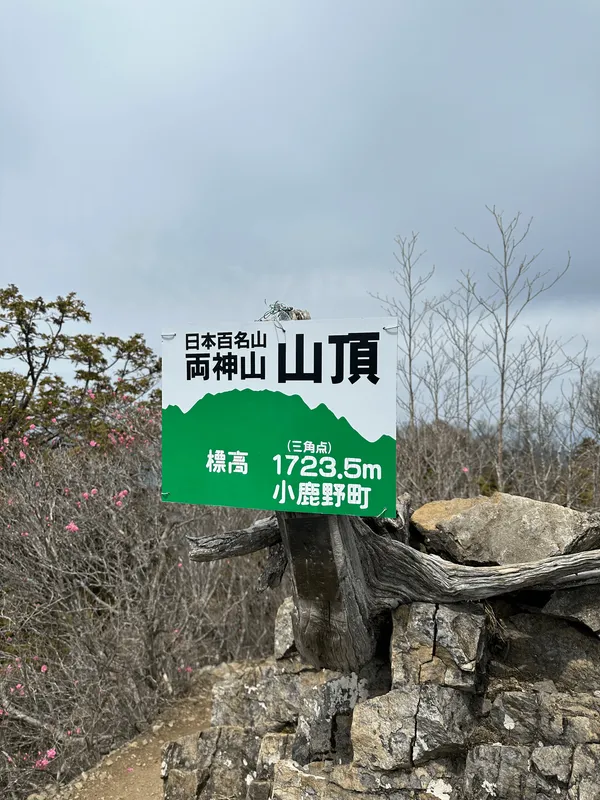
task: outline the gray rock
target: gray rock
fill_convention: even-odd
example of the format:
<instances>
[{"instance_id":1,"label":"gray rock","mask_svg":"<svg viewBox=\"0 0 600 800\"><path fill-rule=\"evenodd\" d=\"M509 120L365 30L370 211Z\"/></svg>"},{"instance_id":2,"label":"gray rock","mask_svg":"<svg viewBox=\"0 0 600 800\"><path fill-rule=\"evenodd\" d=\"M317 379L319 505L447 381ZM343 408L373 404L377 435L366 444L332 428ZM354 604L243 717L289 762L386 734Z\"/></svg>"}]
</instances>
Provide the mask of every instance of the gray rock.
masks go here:
<instances>
[{"instance_id":1,"label":"gray rock","mask_svg":"<svg viewBox=\"0 0 600 800\"><path fill-rule=\"evenodd\" d=\"M531 754L531 762L534 769L546 779L551 779L560 784L568 785L570 779L572 768L573 748L564 746L536 747Z\"/></svg>"},{"instance_id":2,"label":"gray rock","mask_svg":"<svg viewBox=\"0 0 600 800\"><path fill-rule=\"evenodd\" d=\"M219 797L228 798L245 798L248 784L252 781L261 740L252 730L235 727L216 727L185 737L179 741L170 743L163 748L161 775L164 782L164 800L214 800Z\"/></svg>"},{"instance_id":3,"label":"gray rock","mask_svg":"<svg viewBox=\"0 0 600 800\"><path fill-rule=\"evenodd\" d=\"M318 671L295 660L287 659L283 661L267 660L259 665L248 665L215 684L212 691L213 697L211 724L217 726L231 726L252 727L260 737L269 732L290 732L295 726L304 700L314 687L322 687L329 679L341 677L338 673L327 670Z\"/></svg>"},{"instance_id":4,"label":"gray rock","mask_svg":"<svg viewBox=\"0 0 600 800\"><path fill-rule=\"evenodd\" d=\"M486 636L486 618L481 606L461 604L440 604L414 603L407 606L401 606L393 613L393 631L391 643L392 688L412 684L433 683L474 692L477 685L478 667L483 667Z\"/></svg>"},{"instance_id":5,"label":"gray rock","mask_svg":"<svg viewBox=\"0 0 600 800\"><path fill-rule=\"evenodd\" d=\"M543 608L543 613L562 618L579 622L587 627L596 634L600 633L600 586L594 585L556 591Z\"/></svg>"},{"instance_id":6,"label":"gray rock","mask_svg":"<svg viewBox=\"0 0 600 800\"><path fill-rule=\"evenodd\" d=\"M349 722L351 713L361 696L361 688L356 674L352 674L329 678L319 685L314 686L303 696L292 751L292 759L300 764L306 764L312 761L328 759L337 760L349 760L351 754L349 724L346 737L342 728L345 721Z\"/></svg>"},{"instance_id":7,"label":"gray rock","mask_svg":"<svg viewBox=\"0 0 600 800\"><path fill-rule=\"evenodd\" d=\"M600 740L600 699L589 693L538 692L526 690L499 693L495 699L489 716L472 731L469 738L470 743L486 743L499 742L506 745L538 745L546 747L553 745L571 746Z\"/></svg>"},{"instance_id":8,"label":"gray rock","mask_svg":"<svg viewBox=\"0 0 600 800\"><path fill-rule=\"evenodd\" d=\"M354 711L351 734L355 765L387 771L410 768L414 764L419 765L441 757L461 754L466 748L466 737L474 722L467 695L458 690L432 684L393 690L389 693L357 705Z\"/></svg>"},{"instance_id":9,"label":"gray rock","mask_svg":"<svg viewBox=\"0 0 600 800\"><path fill-rule=\"evenodd\" d=\"M432 663L435 634L435 620L437 609L436 604L422 603L414 603L401 606L393 612L393 630L390 647L392 671L392 688L399 688L420 683L422 665Z\"/></svg>"},{"instance_id":10,"label":"gray rock","mask_svg":"<svg viewBox=\"0 0 600 800\"><path fill-rule=\"evenodd\" d=\"M249 782L246 795L246 800L269 800L270 796L271 796L272 782L265 780L253 780Z\"/></svg>"},{"instance_id":11,"label":"gray rock","mask_svg":"<svg viewBox=\"0 0 600 800\"><path fill-rule=\"evenodd\" d=\"M330 792L330 784L326 768L321 764L313 764L303 767L292 761L280 761L275 764L275 769L271 800L332 800L333 796Z\"/></svg>"},{"instance_id":12,"label":"gray rock","mask_svg":"<svg viewBox=\"0 0 600 800\"><path fill-rule=\"evenodd\" d=\"M504 493L496 493L491 496L428 503L413 513L411 520L424 537L427 546L435 551L447 554L459 563L480 564L505 564L522 563L564 553L583 551L600 547L600 516Z\"/></svg>"},{"instance_id":13,"label":"gray rock","mask_svg":"<svg viewBox=\"0 0 600 800\"><path fill-rule=\"evenodd\" d=\"M265 781L272 780L274 765L281 760L288 760L291 756L292 744L294 740L294 734L276 733L268 733L262 739L258 755L256 771L257 779Z\"/></svg>"},{"instance_id":14,"label":"gray rock","mask_svg":"<svg viewBox=\"0 0 600 800\"><path fill-rule=\"evenodd\" d=\"M405 687L371 699L357 705L354 711L351 734L355 764L362 767L383 770L409 769L412 764L412 744L416 731L416 716L419 705L420 687Z\"/></svg>"},{"instance_id":15,"label":"gray rock","mask_svg":"<svg viewBox=\"0 0 600 800\"><path fill-rule=\"evenodd\" d=\"M519 746L484 745L476 747L469 751L465 767L464 800L490 800L494 798L501 800L545 800L566 798L566 785L548 769L548 775L532 769L529 747ZM559 757L555 756L557 762L556 769L562 776L563 767ZM539 756L538 760L543 764L548 764L549 757Z\"/></svg>"},{"instance_id":16,"label":"gray rock","mask_svg":"<svg viewBox=\"0 0 600 800\"><path fill-rule=\"evenodd\" d=\"M576 746L573 756L573 766L569 784L569 788L567 796L568 800L599 800L600 796L600 744L595 744Z\"/></svg>"},{"instance_id":17,"label":"gray rock","mask_svg":"<svg viewBox=\"0 0 600 800\"><path fill-rule=\"evenodd\" d=\"M466 748L466 738L475 721L469 705L468 697L460 691L449 687L431 684L421 686L416 718L416 733L412 753L413 764L421 764L427 761L450 755L460 755Z\"/></svg>"},{"instance_id":18,"label":"gray rock","mask_svg":"<svg viewBox=\"0 0 600 800\"><path fill-rule=\"evenodd\" d=\"M362 768L354 764L333 767L329 776L330 783L341 789L352 793L349 797L364 798L365 793L379 797L389 797L391 792L401 793L401 797L420 797L422 791L429 800L454 800L460 798L463 781L460 765L448 759L443 759L405 770L386 772Z\"/></svg>"},{"instance_id":19,"label":"gray rock","mask_svg":"<svg viewBox=\"0 0 600 800\"><path fill-rule=\"evenodd\" d=\"M558 689L564 691L587 692L592 687L600 686L600 640L582 632L566 621L544 615L517 614L505 622L503 633L506 643L505 652L501 658L492 659L487 667L492 678L513 678L521 683L552 680Z\"/></svg>"},{"instance_id":20,"label":"gray rock","mask_svg":"<svg viewBox=\"0 0 600 800\"><path fill-rule=\"evenodd\" d=\"M292 655L296 652L292 622L292 615L294 611L293 597L286 597L278 609L276 616L274 630L274 654L276 659L283 659Z\"/></svg>"},{"instance_id":21,"label":"gray rock","mask_svg":"<svg viewBox=\"0 0 600 800\"><path fill-rule=\"evenodd\" d=\"M432 762L426 766L405 771L381 772L359 768L355 765L333 766L321 763L301 767L292 761L279 761L275 767L272 800L384 800L460 800L462 780L455 767L448 762Z\"/></svg>"}]
</instances>

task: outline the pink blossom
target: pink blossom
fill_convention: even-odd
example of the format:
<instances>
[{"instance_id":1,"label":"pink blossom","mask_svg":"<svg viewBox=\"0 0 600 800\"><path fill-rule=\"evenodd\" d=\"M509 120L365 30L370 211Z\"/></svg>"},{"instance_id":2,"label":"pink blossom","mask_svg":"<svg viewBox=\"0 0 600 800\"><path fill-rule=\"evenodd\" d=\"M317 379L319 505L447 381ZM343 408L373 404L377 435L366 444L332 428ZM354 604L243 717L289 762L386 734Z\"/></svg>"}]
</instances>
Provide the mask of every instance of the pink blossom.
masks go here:
<instances>
[{"instance_id":1,"label":"pink blossom","mask_svg":"<svg viewBox=\"0 0 600 800\"><path fill-rule=\"evenodd\" d=\"M47 750L46 757L49 759L54 759L56 756L56 750L53 748L51 748Z\"/></svg>"},{"instance_id":2,"label":"pink blossom","mask_svg":"<svg viewBox=\"0 0 600 800\"><path fill-rule=\"evenodd\" d=\"M83 494L82 492L82 497L86 500L88 500L90 496L88 492L84 492Z\"/></svg>"},{"instance_id":3,"label":"pink blossom","mask_svg":"<svg viewBox=\"0 0 600 800\"><path fill-rule=\"evenodd\" d=\"M95 399L95 394L90 390L88 390L88 395L92 400Z\"/></svg>"},{"instance_id":4,"label":"pink blossom","mask_svg":"<svg viewBox=\"0 0 600 800\"><path fill-rule=\"evenodd\" d=\"M93 447L97 446L97 442L95 440L91 440L89 443L90 446Z\"/></svg>"},{"instance_id":5,"label":"pink blossom","mask_svg":"<svg viewBox=\"0 0 600 800\"><path fill-rule=\"evenodd\" d=\"M57 423L57 419L53 417L51 420L52 423L55 424Z\"/></svg>"},{"instance_id":6,"label":"pink blossom","mask_svg":"<svg viewBox=\"0 0 600 800\"><path fill-rule=\"evenodd\" d=\"M118 500L115 505L118 507L122 507L123 504L122 501Z\"/></svg>"},{"instance_id":7,"label":"pink blossom","mask_svg":"<svg viewBox=\"0 0 600 800\"><path fill-rule=\"evenodd\" d=\"M29 427L31 431L32 430L36 428L36 425L35 424L31 424Z\"/></svg>"},{"instance_id":8,"label":"pink blossom","mask_svg":"<svg viewBox=\"0 0 600 800\"><path fill-rule=\"evenodd\" d=\"M40 671L43 673L46 673L48 669L48 666L45 664L44 663L41 667Z\"/></svg>"},{"instance_id":9,"label":"pink blossom","mask_svg":"<svg viewBox=\"0 0 600 800\"><path fill-rule=\"evenodd\" d=\"M463 467L462 469L463 473L467 473L469 472L469 468L467 467Z\"/></svg>"},{"instance_id":10,"label":"pink blossom","mask_svg":"<svg viewBox=\"0 0 600 800\"><path fill-rule=\"evenodd\" d=\"M9 442L9 438L4 438L3 441L4 444L8 444Z\"/></svg>"},{"instance_id":11,"label":"pink blossom","mask_svg":"<svg viewBox=\"0 0 600 800\"><path fill-rule=\"evenodd\" d=\"M36 487L39 487L40 486L40 482L38 481L36 481L35 484Z\"/></svg>"},{"instance_id":12,"label":"pink blossom","mask_svg":"<svg viewBox=\"0 0 600 800\"><path fill-rule=\"evenodd\" d=\"M79 531L79 529L77 525L72 521L65 526L65 530L69 532L74 532L72 533Z\"/></svg>"},{"instance_id":13,"label":"pink blossom","mask_svg":"<svg viewBox=\"0 0 600 800\"><path fill-rule=\"evenodd\" d=\"M21 536L27 537L30 534L27 532L23 532L22 531Z\"/></svg>"},{"instance_id":14,"label":"pink blossom","mask_svg":"<svg viewBox=\"0 0 600 800\"><path fill-rule=\"evenodd\" d=\"M19 458L23 460L26 459L26 454L21 450L19 453Z\"/></svg>"},{"instance_id":15,"label":"pink blossom","mask_svg":"<svg viewBox=\"0 0 600 800\"><path fill-rule=\"evenodd\" d=\"M99 491L95 488L92 488L91 493L91 495L95 496L98 492Z\"/></svg>"}]
</instances>

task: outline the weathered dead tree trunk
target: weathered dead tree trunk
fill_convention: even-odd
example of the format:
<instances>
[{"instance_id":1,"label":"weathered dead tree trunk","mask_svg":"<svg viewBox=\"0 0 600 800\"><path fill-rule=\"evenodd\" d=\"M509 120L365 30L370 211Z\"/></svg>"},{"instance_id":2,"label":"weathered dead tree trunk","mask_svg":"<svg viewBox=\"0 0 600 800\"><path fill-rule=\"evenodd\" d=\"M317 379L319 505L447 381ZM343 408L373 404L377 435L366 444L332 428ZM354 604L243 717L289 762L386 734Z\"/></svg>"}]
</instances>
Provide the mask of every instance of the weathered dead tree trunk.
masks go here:
<instances>
[{"instance_id":1,"label":"weathered dead tree trunk","mask_svg":"<svg viewBox=\"0 0 600 800\"><path fill-rule=\"evenodd\" d=\"M402 526L391 520L283 512L254 524L251 528L214 538L191 539L191 560L208 561L276 545L280 538L291 575L296 612L294 623L297 646L303 657L316 666L347 671L357 671L371 660L376 648L381 615L403 604L417 601L446 603L479 600L523 589L551 590L600 583L600 550L554 557L528 563L500 566L471 567L452 563L434 555L422 553L402 541ZM232 536L232 549L227 551L226 538Z\"/></svg>"}]
</instances>

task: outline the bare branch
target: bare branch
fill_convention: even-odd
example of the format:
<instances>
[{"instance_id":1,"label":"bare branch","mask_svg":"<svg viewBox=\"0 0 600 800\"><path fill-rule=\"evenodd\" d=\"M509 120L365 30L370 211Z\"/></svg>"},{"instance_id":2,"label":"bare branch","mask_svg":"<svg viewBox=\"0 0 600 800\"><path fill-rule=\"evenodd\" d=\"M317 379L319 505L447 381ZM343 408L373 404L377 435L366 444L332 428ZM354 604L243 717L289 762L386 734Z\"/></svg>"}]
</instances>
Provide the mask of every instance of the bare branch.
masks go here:
<instances>
[{"instance_id":1,"label":"bare branch","mask_svg":"<svg viewBox=\"0 0 600 800\"><path fill-rule=\"evenodd\" d=\"M259 520L247 528L199 537L190 536L186 537L191 544L190 559L197 562L204 562L244 555L277 544L280 540L279 528L275 516Z\"/></svg>"}]
</instances>

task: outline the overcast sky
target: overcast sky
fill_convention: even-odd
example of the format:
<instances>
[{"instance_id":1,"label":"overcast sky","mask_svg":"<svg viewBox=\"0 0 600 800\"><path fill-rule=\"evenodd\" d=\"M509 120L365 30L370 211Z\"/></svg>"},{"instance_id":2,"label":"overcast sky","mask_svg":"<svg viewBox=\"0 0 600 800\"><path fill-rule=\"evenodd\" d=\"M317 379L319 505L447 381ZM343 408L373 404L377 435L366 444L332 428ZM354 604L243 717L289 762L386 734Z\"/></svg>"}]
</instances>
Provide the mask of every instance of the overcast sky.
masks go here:
<instances>
[{"instance_id":1,"label":"overcast sky","mask_svg":"<svg viewBox=\"0 0 600 800\"><path fill-rule=\"evenodd\" d=\"M448 288L465 266L484 276L490 265L456 232L456 227L493 246L498 244L486 204L534 219L528 252L542 248L541 269L561 268L572 251L571 271L527 320L541 323L552 317L557 335L586 334L600 354L598 241L600 207L600 2L593 0L85 0L0 0L0 284L15 282L24 293L49 296L76 290L93 314L94 329L123 335L140 331L159 349L161 330L183 320L254 319L265 311L264 301L280 300L309 310L314 317L380 316L381 308L367 293L393 293L394 237L419 231L425 265L436 264L436 289Z\"/></svg>"}]
</instances>

